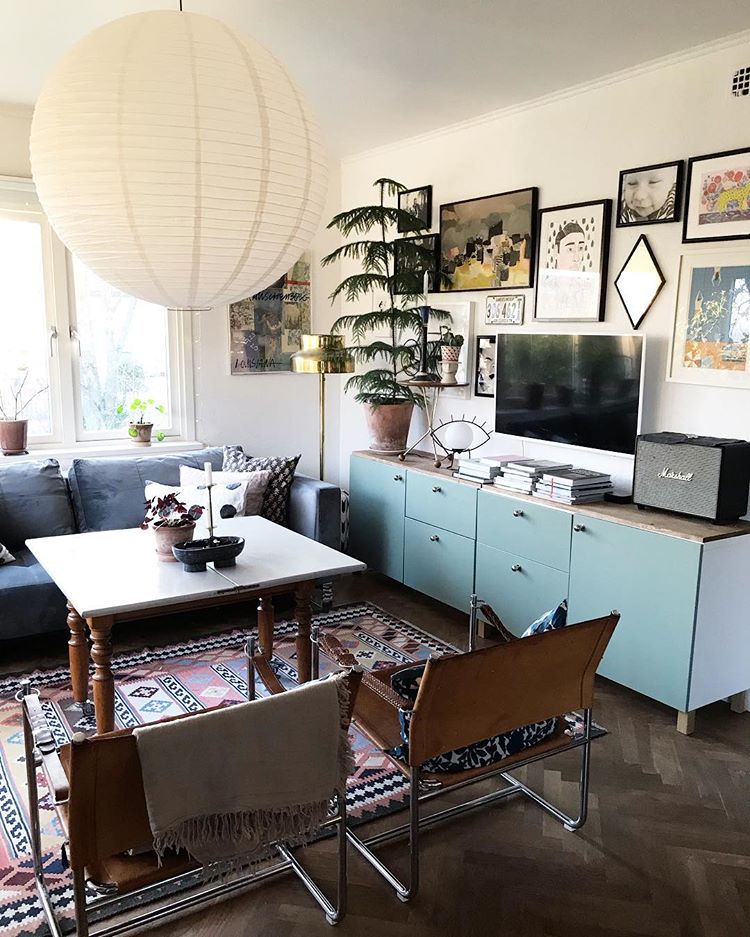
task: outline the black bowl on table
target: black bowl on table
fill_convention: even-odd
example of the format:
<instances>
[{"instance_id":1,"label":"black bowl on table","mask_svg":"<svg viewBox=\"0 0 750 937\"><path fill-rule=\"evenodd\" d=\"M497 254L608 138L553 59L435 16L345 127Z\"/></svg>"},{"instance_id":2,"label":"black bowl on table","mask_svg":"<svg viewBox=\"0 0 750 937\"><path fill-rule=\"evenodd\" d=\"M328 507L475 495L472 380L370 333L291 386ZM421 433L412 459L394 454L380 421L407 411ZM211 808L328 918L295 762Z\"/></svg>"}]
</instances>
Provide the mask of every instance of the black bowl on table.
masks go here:
<instances>
[{"instance_id":1,"label":"black bowl on table","mask_svg":"<svg viewBox=\"0 0 750 937\"><path fill-rule=\"evenodd\" d=\"M205 571L207 562L213 562L216 568L224 568L234 566L236 562L236 557L243 551L245 543L244 538L233 536L223 536L196 540L184 541L174 545L172 549L176 559L183 564L185 572L194 572Z\"/></svg>"}]
</instances>

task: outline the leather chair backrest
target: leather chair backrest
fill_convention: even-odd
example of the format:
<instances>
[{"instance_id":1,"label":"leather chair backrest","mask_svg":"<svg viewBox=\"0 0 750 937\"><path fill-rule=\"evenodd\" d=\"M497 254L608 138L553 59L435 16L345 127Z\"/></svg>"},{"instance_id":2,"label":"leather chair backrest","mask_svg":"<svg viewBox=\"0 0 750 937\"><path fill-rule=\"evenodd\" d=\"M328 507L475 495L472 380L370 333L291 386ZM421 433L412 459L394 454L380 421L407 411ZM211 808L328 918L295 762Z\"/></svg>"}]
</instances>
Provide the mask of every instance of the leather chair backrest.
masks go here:
<instances>
[{"instance_id":1,"label":"leather chair backrest","mask_svg":"<svg viewBox=\"0 0 750 937\"><path fill-rule=\"evenodd\" d=\"M572 710L592 707L595 672L619 618L616 612L608 616L463 655L432 659L427 663L412 714L409 732L409 763L415 767L430 758L534 722L561 715Z\"/></svg>"}]
</instances>

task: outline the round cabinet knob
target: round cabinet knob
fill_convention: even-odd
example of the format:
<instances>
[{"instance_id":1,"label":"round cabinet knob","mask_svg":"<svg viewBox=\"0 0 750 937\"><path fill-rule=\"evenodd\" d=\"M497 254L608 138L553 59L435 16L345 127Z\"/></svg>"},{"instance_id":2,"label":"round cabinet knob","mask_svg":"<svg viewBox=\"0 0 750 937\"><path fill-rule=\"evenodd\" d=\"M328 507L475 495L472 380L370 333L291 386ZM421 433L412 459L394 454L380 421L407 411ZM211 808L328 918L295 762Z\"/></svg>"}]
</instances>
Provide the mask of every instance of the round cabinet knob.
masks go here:
<instances>
[{"instance_id":1,"label":"round cabinet knob","mask_svg":"<svg viewBox=\"0 0 750 937\"><path fill-rule=\"evenodd\" d=\"M397 474L393 476L393 480L398 482L403 480L403 476L399 474Z\"/></svg>"},{"instance_id":2,"label":"round cabinet knob","mask_svg":"<svg viewBox=\"0 0 750 937\"><path fill-rule=\"evenodd\" d=\"M432 488L432 492L434 493L438 493L442 490L440 486L433 486Z\"/></svg>"},{"instance_id":3,"label":"round cabinet knob","mask_svg":"<svg viewBox=\"0 0 750 937\"><path fill-rule=\"evenodd\" d=\"M438 542L439 540L439 536L437 535L431 535L429 539L430 539L431 542Z\"/></svg>"},{"instance_id":4,"label":"round cabinet knob","mask_svg":"<svg viewBox=\"0 0 750 937\"><path fill-rule=\"evenodd\" d=\"M513 564L511 567L511 571L515 572L519 572L522 571L522 566L519 564Z\"/></svg>"},{"instance_id":5,"label":"round cabinet knob","mask_svg":"<svg viewBox=\"0 0 750 937\"><path fill-rule=\"evenodd\" d=\"M582 532L586 530L586 528L584 524L575 524L573 528L575 532Z\"/></svg>"},{"instance_id":6,"label":"round cabinet knob","mask_svg":"<svg viewBox=\"0 0 750 937\"><path fill-rule=\"evenodd\" d=\"M522 509L517 509L513 511L513 516L516 517L524 517L524 513Z\"/></svg>"}]
</instances>

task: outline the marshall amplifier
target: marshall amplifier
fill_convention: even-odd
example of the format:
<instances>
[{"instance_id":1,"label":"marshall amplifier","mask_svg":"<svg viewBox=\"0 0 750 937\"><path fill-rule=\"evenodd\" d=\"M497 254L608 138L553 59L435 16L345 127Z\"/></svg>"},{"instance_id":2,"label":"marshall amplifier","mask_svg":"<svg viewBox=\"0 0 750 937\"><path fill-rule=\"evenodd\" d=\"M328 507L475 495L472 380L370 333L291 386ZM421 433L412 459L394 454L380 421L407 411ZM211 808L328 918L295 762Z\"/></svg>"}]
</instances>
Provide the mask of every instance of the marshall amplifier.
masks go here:
<instances>
[{"instance_id":1,"label":"marshall amplifier","mask_svg":"<svg viewBox=\"0 0 750 937\"><path fill-rule=\"evenodd\" d=\"M750 443L746 441L663 432L638 436L636 446L633 501L639 508L652 507L707 519L719 524L731 523L747 512L750 481Z\"/></svg>"}]
</instances>

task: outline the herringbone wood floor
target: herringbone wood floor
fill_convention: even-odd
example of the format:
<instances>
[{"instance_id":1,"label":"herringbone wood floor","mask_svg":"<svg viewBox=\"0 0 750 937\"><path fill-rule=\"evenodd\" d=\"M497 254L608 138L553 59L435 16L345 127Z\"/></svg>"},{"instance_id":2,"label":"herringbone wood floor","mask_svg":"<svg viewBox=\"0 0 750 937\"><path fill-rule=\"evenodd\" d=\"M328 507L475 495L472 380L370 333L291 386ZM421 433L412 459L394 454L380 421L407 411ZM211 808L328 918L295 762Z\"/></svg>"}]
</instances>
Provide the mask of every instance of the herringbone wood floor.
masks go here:
<instances>
[{"instance_id":1,"label":"herringbone wood floor","mask_svg":"<svg viewBox=\"0 0 750 937\"><path fill-rule=\"evenodd\" d=\"M571 834L529 801L513 799L426 832L423 836L421 892L413 904L401 905L373 871L355 856L350 857L349 913L338 932L359 937L688 937L745 937L750 931L750 714L736 715L723 703L700 711L692 738L677 734L672 711L602 679L596 717L611 733L594 745L589 822L581 831ZM291 875L260 886L235 899L149 932L157 937L294 937L328 935L330 927L299 883ZM366 598L432 632L459 642L464 637L465 617L404 588L367 575L340 584L336 601ZM573 754L526 768L526 779L546 796L574 809L578 761ZM334 867L331 845L317 844L304 852L310 869L332 887ZM166 620L128 633L131 643L174 640L179 626ZM383 854L397 865L405 858L405 847L399 842L386 847Z\"/></svg>"}]
</instances>

